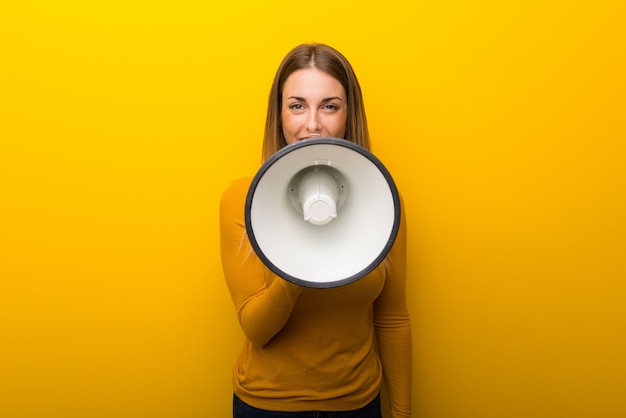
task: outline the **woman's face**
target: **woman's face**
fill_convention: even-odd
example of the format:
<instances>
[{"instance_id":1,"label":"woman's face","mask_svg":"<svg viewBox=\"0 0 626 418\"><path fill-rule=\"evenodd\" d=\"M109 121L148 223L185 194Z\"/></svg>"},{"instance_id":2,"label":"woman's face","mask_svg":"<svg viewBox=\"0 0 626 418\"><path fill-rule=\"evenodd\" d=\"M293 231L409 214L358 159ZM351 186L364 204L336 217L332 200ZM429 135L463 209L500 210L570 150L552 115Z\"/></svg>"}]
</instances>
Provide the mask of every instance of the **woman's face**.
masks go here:
<instances>
[{"instance_id":1,"label":"woman's face","mask_svg":"<svg viewBox=\"0 0 626 418\"><path fill-rule=\"evenodd\" d=\"M289 145L302 139L314 136L344 138L345 134L347 115L347 106L345 90L339 81L330 75L315 68L306 68L293 72L287 79L283 87L281 116L284 136Z\"/></svg>"}]
</instances>

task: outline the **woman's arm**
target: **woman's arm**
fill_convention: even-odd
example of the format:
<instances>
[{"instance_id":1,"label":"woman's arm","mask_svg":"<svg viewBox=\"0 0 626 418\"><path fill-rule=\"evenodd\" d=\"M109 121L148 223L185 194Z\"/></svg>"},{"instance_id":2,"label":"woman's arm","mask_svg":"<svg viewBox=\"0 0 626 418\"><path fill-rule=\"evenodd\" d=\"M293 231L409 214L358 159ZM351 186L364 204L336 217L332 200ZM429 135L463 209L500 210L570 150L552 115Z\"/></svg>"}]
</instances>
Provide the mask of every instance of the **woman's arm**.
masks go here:
<instances>
[{"instance_id":1,"label":"woman's arm","mask_svg":"<svg viewBox=\"0 0 626 418\"><path fill-rule=\"evenodd\" d=\"M277 277L266 268L254 252L245 231L244 214L245 198L250 181L240 181L232 184L223 194L220 206L220 246L223 271L243 332L250 341L261 346L267 344L283 327L291 314L293 307L302 288Z\"/></svg>"},{"instance_id":2,"label":"woman's arm","mask_svg":"<svg viewBox=\"0 0 626 418\"><path fill-rule=\"evenodd\" d=\"M383 368L383 373L391 405L392 418L406 418L411 417L412 368L412 341L410 320L406 300L406 227L403 210L400 211L402 217L398 234L391 251L385 261L387 275L384 288L374 304L374 320L379 351Z\"/></svg>"}]
</instances>

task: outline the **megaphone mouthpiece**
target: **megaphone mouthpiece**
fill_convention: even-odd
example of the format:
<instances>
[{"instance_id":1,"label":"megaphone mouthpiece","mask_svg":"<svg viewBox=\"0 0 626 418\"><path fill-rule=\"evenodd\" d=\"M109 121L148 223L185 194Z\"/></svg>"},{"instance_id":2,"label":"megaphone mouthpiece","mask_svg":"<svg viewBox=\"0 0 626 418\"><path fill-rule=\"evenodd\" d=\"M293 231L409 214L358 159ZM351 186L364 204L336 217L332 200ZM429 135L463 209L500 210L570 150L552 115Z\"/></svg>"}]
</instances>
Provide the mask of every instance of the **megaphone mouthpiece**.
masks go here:
<instances>
[{"instance_id":1,"label":"megaphone mouthpiece","mask_svg":"<svg viewBox=\"0 0 626 418\"><path fill-rule=\"evenodd\" d=\"M328 224L336 218L338 209L345 200L345 195L346 191L345 182L341 182L341 177L337 170L333 169L328 166L312 166L301 171L295 175L290 184L290 200L295 209L303 215L304 220L319 226Z\"/></svg>"}]
</instances>

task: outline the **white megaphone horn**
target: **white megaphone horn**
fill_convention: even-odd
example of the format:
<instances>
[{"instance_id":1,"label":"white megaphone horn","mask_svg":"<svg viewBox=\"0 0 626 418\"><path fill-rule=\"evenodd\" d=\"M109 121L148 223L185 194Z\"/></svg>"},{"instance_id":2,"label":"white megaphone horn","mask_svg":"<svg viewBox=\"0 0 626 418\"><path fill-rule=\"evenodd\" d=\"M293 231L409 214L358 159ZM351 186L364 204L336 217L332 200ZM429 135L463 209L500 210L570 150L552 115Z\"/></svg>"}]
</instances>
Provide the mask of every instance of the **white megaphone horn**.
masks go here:
<instances>
[{"instance_id":1,"label":"white megaphone horn","mask_svg":"<svg viewBox=\"0 0 626 418\"><path fill-rule=\"evenodd\" d=\"M263 263L276 274L286 280L306 287L323 288L335 287L354 282L373 270L386 257L395 240L400 225L400 199L395 183L385 166L371 152L347 140L323 137L302 140L281 149L265 162L254 177L248 191L245 207L245 226L251 245Z\"/></svg>"}]
</instances>

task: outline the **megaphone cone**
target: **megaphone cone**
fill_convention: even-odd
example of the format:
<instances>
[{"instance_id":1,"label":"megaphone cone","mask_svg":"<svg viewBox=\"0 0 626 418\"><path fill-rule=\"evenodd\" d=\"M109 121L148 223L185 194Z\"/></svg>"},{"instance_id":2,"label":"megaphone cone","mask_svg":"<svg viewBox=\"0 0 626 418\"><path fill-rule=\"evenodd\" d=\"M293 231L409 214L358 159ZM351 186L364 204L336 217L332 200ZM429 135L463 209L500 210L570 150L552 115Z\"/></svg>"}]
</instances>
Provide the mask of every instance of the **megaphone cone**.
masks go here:
<instances>
[{"instance_id":1,"label":"megaphone cone","mask_svg":"<svg viewBox=\"0 0 626 418\"><path fill-rule=\"evenodd\" d=\"M400 222L400 200L394 181L386 168L372 153L347 140L332 138L304 139L281 149L264 163L253 179L247 194L245 209L246 230L253 249L268 268L283 279L306 287L323 288L335 287L354 282L373 270L386 257L395 240Z\"/></svg>"}]
</instances>

